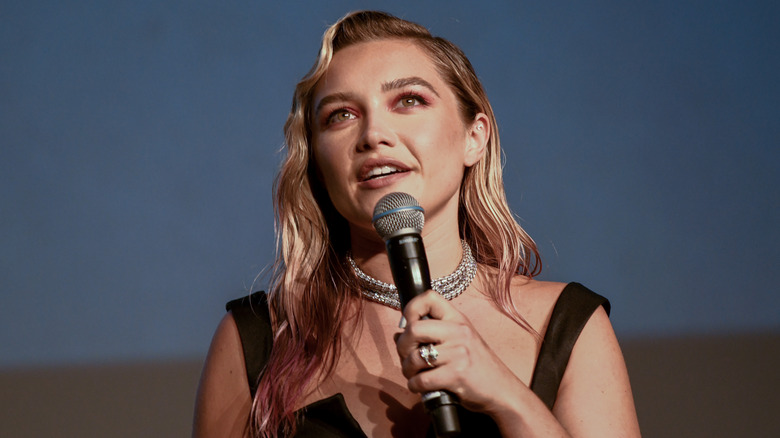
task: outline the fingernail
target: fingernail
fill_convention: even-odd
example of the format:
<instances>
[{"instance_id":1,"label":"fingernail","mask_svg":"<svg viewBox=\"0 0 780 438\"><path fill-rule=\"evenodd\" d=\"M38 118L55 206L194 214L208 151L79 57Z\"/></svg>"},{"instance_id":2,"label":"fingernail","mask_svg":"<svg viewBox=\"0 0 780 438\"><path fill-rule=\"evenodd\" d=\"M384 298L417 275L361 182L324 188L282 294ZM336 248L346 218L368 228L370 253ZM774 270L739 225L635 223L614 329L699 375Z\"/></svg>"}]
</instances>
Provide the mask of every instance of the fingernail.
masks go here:
<instances>
[{"instance_id":1,"label":"fingernail","mask_svg":"<svg viewBox=\"0 0 780 438\"><path fill-rule=\"evenodd\" d=\"M401 329L405 329L407 325L407 322L404 316L402 314L399 324L399 328Z\"/></svg>"}]
</instances>

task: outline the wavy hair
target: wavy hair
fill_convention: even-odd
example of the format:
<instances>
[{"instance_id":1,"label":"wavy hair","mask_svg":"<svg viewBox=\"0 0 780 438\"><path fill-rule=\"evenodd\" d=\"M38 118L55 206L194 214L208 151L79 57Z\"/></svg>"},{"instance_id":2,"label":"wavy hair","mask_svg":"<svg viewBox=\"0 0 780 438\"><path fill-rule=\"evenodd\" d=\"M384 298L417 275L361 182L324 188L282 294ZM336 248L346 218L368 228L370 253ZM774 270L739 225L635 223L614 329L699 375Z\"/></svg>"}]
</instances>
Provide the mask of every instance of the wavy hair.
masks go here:
<instances>
[{"instance_id":1,"label":"wavy hair","mask_svg":"<svg viewBox=\"0 0 780 438\"><path fill-rule=\"evenodd\" d=\"M490 124L490 137L485 154L479 162L466 169L460 191L459 220L461 237L469 243L478 262L495 268L495 287L488 292L502 311L533 334L539 336L515 308L510 292L510 283L516 274L534 276L542 269L536 245L516 221L507 204L502 177L502 158L496 120L485 92L471 64L460 49L445 39L432 36L426 28L382 12L362 11L349 14L326 30L316 63L295 89L291 111L284 127L287 154L274 185L274 201L277 241L277 254L268 297L274 330L274 343L269 360L259 379L248 426L251 436L264 437L293 434L296 424L295 408L310 384L333 371L341 345L341 333L345 322L332 316L345 314L352 299L360 296L353 273L345 267L345 255L351 245L347 221L337 213L324 189L317 183L316 166L311 149L312 127L312 103L315 87L327 70L334 54L341 49L357 43L389 39L405 39L416 43L429 57L456 95L463 120L469 124L479 112L486 114Z\"/></svg>"}]
</instances>

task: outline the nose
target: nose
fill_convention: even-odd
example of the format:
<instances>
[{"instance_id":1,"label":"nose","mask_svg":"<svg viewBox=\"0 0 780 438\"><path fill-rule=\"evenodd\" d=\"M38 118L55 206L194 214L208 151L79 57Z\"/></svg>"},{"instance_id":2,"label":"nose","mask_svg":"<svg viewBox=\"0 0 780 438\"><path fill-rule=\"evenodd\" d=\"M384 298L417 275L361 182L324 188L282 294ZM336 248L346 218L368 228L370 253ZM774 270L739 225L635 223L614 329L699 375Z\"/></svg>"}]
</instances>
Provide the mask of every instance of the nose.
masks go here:
<instances>
[{"instance_id":1,"label":"nose","mask_svg":"<svg viewBox=\"0 0 780 438\"><path fill-rule=\"evenodd\" d=\"M381 146L394 146L394 136L389 115L381 114L381 112L372 112L364 116L363 121L363 131L356 149L361 152L377 148Z\"/></svg>"}]
</instances>

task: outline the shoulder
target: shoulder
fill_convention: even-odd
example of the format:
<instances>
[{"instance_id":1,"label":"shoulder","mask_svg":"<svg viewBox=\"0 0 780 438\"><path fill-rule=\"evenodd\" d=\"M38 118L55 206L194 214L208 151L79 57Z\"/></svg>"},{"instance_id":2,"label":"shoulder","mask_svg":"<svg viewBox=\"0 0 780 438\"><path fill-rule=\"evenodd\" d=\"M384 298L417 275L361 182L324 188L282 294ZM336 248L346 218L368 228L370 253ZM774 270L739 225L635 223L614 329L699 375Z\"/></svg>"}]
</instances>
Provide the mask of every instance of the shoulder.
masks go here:
<instances>
[{"instance_id":1,"label":"shoulder","mask_svg":"<svg viewBox=\"0 0 780 438\"><path fill-rule=\"evenodd\" d=\"M212 340L203 370L218 371L213 369L215 365L229 365L232 367L240 365L241 369L245 368L240 335L233 312L231 311L225 314L218 325Z\"/></svg>"},{"instance_id":2,"label":"shoulder","mask_svg":"<svg viewBox=\"0 0 780 438\"><path fill-rule=\"evenodd\" d=\"M600 308L606 311L605 316L609 313L610 305L607 299L578 283L570 283L539 281L520 276L516 276L513 280L511 291L513 300L521 312L538 332L543 335L546 331L554 313L560 317L586 320Z\"/></svg>"},{"instance_id":3,"label":"shoulder","mask_svg":"<svg viewBox=\"0 0 780 438\"><path fill-rule=\"evenodd\" d=\"M567 285L566 283L534 280L524 276L517 275L513 279L510 290L514 304L520 313L537 332L543 335L544 334L556 303L562 292Z\"/></svg>"},{"instance_id":4,"label":"shoulder","mask_svg":"<svg viewBox=\"0 0 780 438\"><path fill-rule=\"evenodd\" d=\"M222 319L215 331L203 369L196 400L193 437L243 436L252 403L247 378L241 341L237 326L232 313L228 312Z\"/></svg>"}]
</instances>

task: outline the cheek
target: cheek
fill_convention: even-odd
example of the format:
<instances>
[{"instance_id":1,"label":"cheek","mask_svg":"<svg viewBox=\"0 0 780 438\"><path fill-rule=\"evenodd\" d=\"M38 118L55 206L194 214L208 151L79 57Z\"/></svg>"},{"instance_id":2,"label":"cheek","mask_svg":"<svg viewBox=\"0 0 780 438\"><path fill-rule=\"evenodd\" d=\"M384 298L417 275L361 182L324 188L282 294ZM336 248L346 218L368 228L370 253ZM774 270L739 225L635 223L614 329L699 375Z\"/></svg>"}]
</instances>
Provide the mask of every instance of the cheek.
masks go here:
<instances>
[{"instance_id":1,"label":"cheek","mask_svg":"<svg viewBox=\"0 0 780 438\"><path fill-rule=\"evenodd\" d=\"M343 165L340 167L338 157L326 154L319 154L315 156L316 172L319 182L327 188L329 192L336 186L337 182L343 180Z\"/></svg>"},{"instance_id":2,"label":"cheek","mask_svg":"<svg viewBox=\"0 0 780 438\"><path fill-rule=\"evenodd\" d=\"M313 142L311 149L311 153L313 157L314 165L316 166L318 178L321 180L330 173L330 164L333 160L328 153L330 149L317 142Z\"/></svg>"},{"instance_id":3,"label":"cheek","mask_svg":"<svg viewBox=\"0 0 780 438\"><path fill-rule=\"evenodd\" d=\"M443 165L452 161L462 161L467 139L464 131L455 126L443 124L436 130L432 130L428 127L430 137L428 141L431 145L429 154L433 155Z\"/></svg>"},{"instance_id":4,"label":"cheek","mask_svg":"<svg viewBox=\"0 0 780 438\"><path fill-rule=\"evenodd\" d=\"M343 149L338 146L344 143L339 137L332 135L317 135L312 141L311 149L316 163L323 172L330 172L333 168L338 168L338 164L344 160L344 156L338 156L343 154Z\"/></svg>"},{"instance_id":5,"label":"cheek","mask_svg":"<svg viewBox=\"0 0 780 438\"><path fill-rule=\"evenodd\" d=\"M337 203L334 197L339 198L338 194L343 192L339 182L344 180L345 167L343 162L343 158L338 157L333 153L333 149L325 148L321 148L313 147L314 159L314 164L316 168L315 173L319 184L324 188L332 202Z\"/></svg>"}]
</instances>

